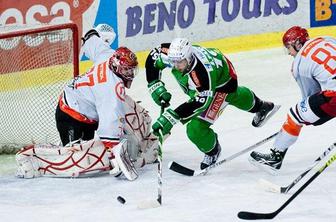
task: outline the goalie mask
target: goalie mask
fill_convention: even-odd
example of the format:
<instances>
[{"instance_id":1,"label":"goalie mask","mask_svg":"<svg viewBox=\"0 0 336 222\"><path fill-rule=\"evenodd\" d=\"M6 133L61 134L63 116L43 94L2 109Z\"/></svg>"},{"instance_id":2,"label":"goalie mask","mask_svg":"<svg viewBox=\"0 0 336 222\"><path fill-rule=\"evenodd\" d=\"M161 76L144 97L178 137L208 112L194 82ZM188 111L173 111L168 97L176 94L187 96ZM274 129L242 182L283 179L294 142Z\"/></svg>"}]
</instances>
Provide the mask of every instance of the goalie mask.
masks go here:
<instances>
[{"instance_id":1,"label":"goalie mask","mask_svg":"<svg viewBox=\"0 0 336 222\"><path fill-rule=\"evenodd\" d=\"M192 46L190 42L185 38L176 38L171 42L168 53L168 58L175 68L181 72L186 72L194 60L194 56L192 52Z\"/></svg>"},{"instance_id":2,"label":"goalie mask","mask_svg":"<svg viewBox=\"0 0 336 222\"><path fill-rule=\"evenodd\" d=\"M126 47L119 47L113 54L111 58L110 57L109 65L110 69L119 77L123 80L124 83L126 88L130 88L132 82L134 78L138 71L138 63L136 55L130 50Z\"/></svg>"},{"instance_id":3,"label":"goalie mask","mask_svg":"<svg viewBox=\"0 0 336 222\"><path fill-rule=\"evenodd\" d=\"M303 28L299 26L294 26L287 30L283 36L283 45L290 51L291 46L296 52L296 54L309 39L309 35L306 29ZM292 55L293 55L293 53L289 53Z\"/></svg>"}]
</instances>

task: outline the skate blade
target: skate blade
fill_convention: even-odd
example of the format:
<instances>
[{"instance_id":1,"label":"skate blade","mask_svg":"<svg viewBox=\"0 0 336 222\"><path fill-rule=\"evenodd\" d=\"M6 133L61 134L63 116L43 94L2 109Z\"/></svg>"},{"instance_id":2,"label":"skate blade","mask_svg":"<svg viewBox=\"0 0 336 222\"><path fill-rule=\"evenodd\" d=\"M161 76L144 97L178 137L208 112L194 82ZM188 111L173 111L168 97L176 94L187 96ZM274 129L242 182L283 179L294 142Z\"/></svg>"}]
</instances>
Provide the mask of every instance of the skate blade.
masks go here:
<instances>
[{"instance_id":1,"label":"skate blade","mask_svg":"<svg viewBox=\"0 0 336 222\"><path fill-rule=\"evenodd\" d=\"M269 174L275 176L276 174L277 176L279 172L280 171L270 166L260 163L252 158L253 157L249 157L248 159L251 164L263 171Z\"/></svg>"},{"instance_id":2,"label":"skate blade","mask_svg":"<svg viewBox=\"0 0 336 222\"><path fill-rule=\"evenodd\" d=\"M257 127L262 127L275 113L280 109L281 105L274 105L274 106L271 112L269 112L265 119L261 122L260 123L258 126L254 126Z\"/></svg>"}]
</instances>

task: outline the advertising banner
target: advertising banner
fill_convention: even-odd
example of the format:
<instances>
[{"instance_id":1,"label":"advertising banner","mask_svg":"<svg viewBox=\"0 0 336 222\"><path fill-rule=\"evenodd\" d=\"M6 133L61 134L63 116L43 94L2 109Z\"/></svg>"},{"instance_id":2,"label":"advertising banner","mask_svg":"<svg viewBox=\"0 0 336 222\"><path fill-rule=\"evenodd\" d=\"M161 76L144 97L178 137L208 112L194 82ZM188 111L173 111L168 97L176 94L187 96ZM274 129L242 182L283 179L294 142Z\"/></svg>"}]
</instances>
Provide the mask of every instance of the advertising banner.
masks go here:
<instances>
[{"instance_id":1,"label":"advertising banner","mask_svg":"<svg viewBox=\"0 0 336 222\"><path fill-rule=\"evenodd\" d=\"M325 26L336 25L336 0L310 0L310 26L313 27L318 27Z\"/></svg>"},{"instance_id":2,"label":"advertising banner","mask_svg":"<svg viewBox=\"0 0 336 222\"><path fill-rule=\"evenodd\" d=\"M77 24L80 37L88 30L100 23L106 23L112 26L117 34L118 30L117 23L117 0L49 0L48 1L42 0L24 0L16 1L0 0L0 26L11 24L33 26L36 24L45 23L49 23L53 24L71 21ZM118 36L112 46L115 48L118 46Z\"/></svg>"},{"instance_id":3,"label":"advertising banner","mask_svg":"<svg viewBox=\"0 0 336 222\"><path fill-rule=\"evenodd\" d=\"M106 23L113 27L118 36L112 45L113 49L121 45L126 45L136 51L147 50L156 46L162 42L167 42L176 37L187 37L193 42L209 41L231 37L285 31L289 26L297 25L308 27L312 27L336 25L336 0L140 0L51 0L45 1L39 0L11 1L0 0L0 26L12 23L25 24L61 22L70 20L76 23L79 29L79 36L98 24Z\"/></svg>"},{"instance_id":4,"label":"advertising banner","mask_svg":"<svg viewBox=\"0 0 336 222\"><path fill-rule=\"evenodd\" d=\"M126 44L136 50L143 50L157 46L160 42L170 41L172 38L180 36L186 37L195 42L249 34L255 34L269 32L282 31L292 25L301 25L305 26L309 25L309 1L287 0L164 0L155 0L147 1L129 0L127 1L118 1L118 12L119 44Z\"/></svg>"}]
</instances>

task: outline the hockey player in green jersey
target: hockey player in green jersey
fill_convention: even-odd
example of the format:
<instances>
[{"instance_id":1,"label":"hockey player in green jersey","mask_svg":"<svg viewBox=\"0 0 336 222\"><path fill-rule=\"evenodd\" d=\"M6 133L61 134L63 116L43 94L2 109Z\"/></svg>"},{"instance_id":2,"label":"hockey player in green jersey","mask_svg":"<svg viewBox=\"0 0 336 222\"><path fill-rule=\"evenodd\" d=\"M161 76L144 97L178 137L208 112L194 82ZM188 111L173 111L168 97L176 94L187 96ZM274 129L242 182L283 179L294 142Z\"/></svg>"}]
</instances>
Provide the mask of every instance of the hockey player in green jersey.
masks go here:
<instances>
[{"instance_id":1,"label":"hockey player in green jersey","mask_svg":"<svg viewBox=\"0 0 336 222\"><path fill-rule=\"evenodd\" d=\"M249 88L242 86L238 86L237 77L234 69L231 63L218 49L212 48L206 48L194 45L184 38L176 38L170 43L165 43L151 51L146 60L146 75L149 91L156 104L168 107L170 104L171 94L166 90L165 85L160 79L162 70L166 68L172 68L172 73L185 93L191 98L175 109L168 108L157 120L152 126L155 134L159 135L159 129L164 135L168 134L174 125L179 122L186 124L186 130L188 138L194 143L201 152L206 154L199 168L203 169L215 163L221 152L221 147L218 141L217 135L210 127L217 119L227 105L232 105L242 110L255 113L252 123L256 128L261 126L281 107L270 102L266 102L258 98Z\"/></svg>"}]
</instances>

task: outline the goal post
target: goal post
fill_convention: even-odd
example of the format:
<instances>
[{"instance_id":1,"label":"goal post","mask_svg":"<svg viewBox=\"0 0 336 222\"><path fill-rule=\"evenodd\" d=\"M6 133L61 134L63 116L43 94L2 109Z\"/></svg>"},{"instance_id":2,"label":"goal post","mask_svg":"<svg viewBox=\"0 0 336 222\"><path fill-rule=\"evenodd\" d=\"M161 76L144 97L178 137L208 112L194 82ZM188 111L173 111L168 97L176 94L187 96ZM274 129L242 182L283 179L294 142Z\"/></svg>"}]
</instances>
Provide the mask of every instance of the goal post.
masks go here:
<instances>
[{"instance_id":1,"label":"goal post","mask_svg":"<svg viewBox=\"0 0 336 222\"><path fill-rule=\"evenodd\" d=\"M79 69L79 39L77 26L73 23L67 23L63 24L58 24L28 25L22 26L12 25L0 26L0 138L0 154L6 152L5 147L18 148L33 143L59 143L59 138L55 121L55 111L60 93L65 84L72 78L78 75ZM8 152L14 152L12 149Z\"/></svg>"}]
</instances>

